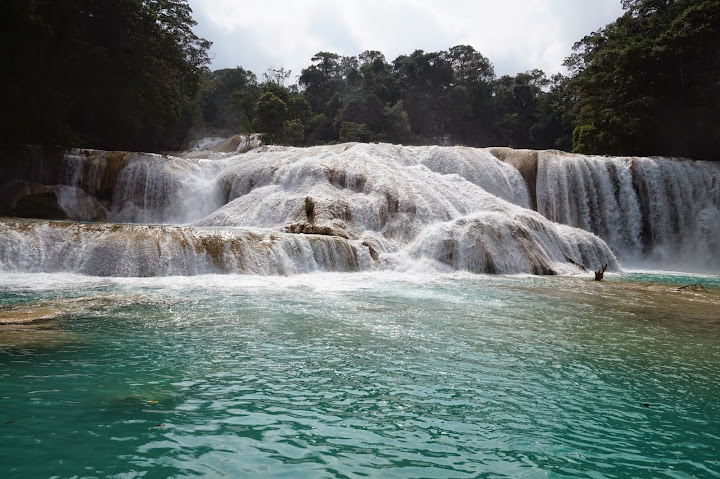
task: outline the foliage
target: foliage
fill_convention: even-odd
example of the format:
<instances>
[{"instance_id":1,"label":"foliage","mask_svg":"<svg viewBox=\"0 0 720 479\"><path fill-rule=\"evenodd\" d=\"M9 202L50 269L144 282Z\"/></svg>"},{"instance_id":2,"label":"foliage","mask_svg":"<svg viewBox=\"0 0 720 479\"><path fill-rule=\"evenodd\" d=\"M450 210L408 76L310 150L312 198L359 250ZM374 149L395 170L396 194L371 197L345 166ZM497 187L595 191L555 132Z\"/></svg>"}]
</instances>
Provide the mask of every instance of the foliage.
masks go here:
<instances>
[{"instance_id":1,"label":"foliage","mask_svg":"<svg viewBox=\"0 0 720 479\"><path fill-rule=\"evenodd\" d=\"M543 88L547 86L548 82L543 72L539 70L533 70L528 72L518 74L514 77L504 76L496 81L494 100L498 122L497 130L499 143L518 148L531 148L535 143L531 137L531 130L537 121L539 98Z\"/></svg>"},{"instance_id":2,"label":"foliage","mask_svg":"<svg viewBox=\"0 0 720 479\"><path fill-rule=\"evenodd\" d=\"M210 44L192 33L193 20L186 0L118 0L111 2L92 0L11 0L4 5L0 42L4 63L0 83L3 108L0 141L3 150L22 143L33 143L99 147L109 149L133 149L152 150L181 147L197 111L192 102L200 81L202 67L208 62L206 52Z\"/></svg>"},{"instance_id":3,"label":"foliage","mask_svg":"<svg viewBox=\"0 0 720 479\"><path fill-rule=\"evenodd\" d=\"M418 50L389 62L381 52L372 49L351 57L325 51L318 52L292 85L289 69L267 69L260 84L255 74L241 68L206 70L208 42L192 34L193 21L187 0L65 0L10 0L3 12L0 49L6 64L0 75L3 110L0 134L0 151L25 142L106 148L155 150L181 147L191 135L228 136L237 133L262 132L269 143L303 146L348 141L429 144L497 145L539 149L552 148L582 152L636 155L663 154L715 159L720 143L720 4L717 0L622 0L626 13L606 27L583 38L566 61L571 76L547 75L538 69L497 78L491 61L469 45L458 45L437 53Z\"/></svg>"},{"instance_id":4,"label":"foliage","mask_svg":"<svg viewBox=\"0 0 720 479\"><path fill-rule=\"evenodd\" d=\"M370 136L370 132L365 124L357 123L350 121L342 121L339 131L339 138L341 142L367 142Z\"/></svg>"},{"instance_id":5,"label":"foliage","mask_svg":"<svg viewBox=\"0 0 720 479\"><path fill-rule=\"evenodd\" d=\"M720 85L717 80L720 73L720 3L715 0L624 0L625 14L603 29L587 36L575 45L576 52L566 62L576 74L572 81L577 92L579 109L573 140L574 152L640 155L662 154L716 159L720 141Z\"/></svg>"},{"instance_id":6,"label":"foliage","mask_svg":"<svg viewBox=\"0 0 720 479\"><path fill-rule=\"evenodd\" d=\"M279 142L283 136L287 113L287 104L279 97L271 91L265 91L259 98L256 107L256 114L255 125L258 130L263 132L266 136L266 140L271 144L275 144Z\"/></svg>"},{"instance_id":7,"label":"foliage","mask_svg":"<svg viewBox=\"0 0 720 479\"><path fill-rule=\"evenodd\" d=\"M408 56L400 56L393 62L394 70L400 88L403 93L402 97L410 122L412 130L423 137L436 141L442 141L446 135L449 118L446 106L450 103L450 89L452 84L453 74L452 67L441 53L426 53L421 50L417 50Z\"/></svg>"},{"instance_id":8,"label":"foliage","mask_svg":"<svg viewBox=\"0 0 720 479\"><path fill-rule=\"evenodd\" d=\"M329 52L320 52L312 57L312 65L302 70L298 86L284 86L290 74L282 68L264 73L265 82L259 86L260 91L270 91L285 104L286 110L272 127L263 119L254 117L253 128L266 134L270 142L294 145L314 145L341 141L372 141L419 144L435 143L486 146L495 144L529 148L550 148L571 149L573 121L576 115L576 96L567 77L556 75L549 80L540 69L496 79L492 62L468 45L458 45L446 51L428 53L418 50L407 56L402 55L389 64L381 52L368 50L355 57L347 57ZM243 97L238 91L230 95L234 103L242 98L251 103L253 97L244 90ZM254 116L271 106L255 104ZM208 129L218 125L208 121ZM299 131L302 124L304 135Z\"/></svg>"},{"instance_id":9,"label":"foliage","mask_svg":"<svg viewBox=\"0 0 720 479\"><path fill-rule=\"evenodd\" d=\"M251 132L254 115L255 105L260 95L260 88L257 83L256 77L253 73L239 67L232 69L223 69L211 72L205 72L197 102L198 102L203 121L196 125L202 131L196 134L218 136L230 136L239 131L245 133Z\"/></svg>"}]
</instances>

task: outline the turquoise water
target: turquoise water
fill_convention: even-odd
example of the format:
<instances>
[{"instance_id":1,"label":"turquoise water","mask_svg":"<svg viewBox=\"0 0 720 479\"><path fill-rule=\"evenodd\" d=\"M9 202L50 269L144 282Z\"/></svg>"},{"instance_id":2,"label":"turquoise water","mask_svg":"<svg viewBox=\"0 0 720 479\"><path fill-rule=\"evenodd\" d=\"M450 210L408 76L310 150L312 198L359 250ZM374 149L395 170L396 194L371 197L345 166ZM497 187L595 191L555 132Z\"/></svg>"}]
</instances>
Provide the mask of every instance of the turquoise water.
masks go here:
<instances>
[{"instance_id":1,"label":"turquoise water","mask_svg":"<svg viewBox=\"0 0 720 479\"><path fill-rule=\"evenodd\" d=\"M613 282L687 284L686 278L645 274L611 276L607 285L571 278L382 275L376 274L306 274L287 278L230 276L136 279L30 274L4 275L0 280L0 305L26 303L24 309L56 309L55 319L33 325L4 325L0 331L0 466L2 477L194 477L522 477L655 478L720 477L720 314L716 306L668 290L648 291L613 286ZM717 278L705 277L710 288Z\"/></svg>"}]
</instances>

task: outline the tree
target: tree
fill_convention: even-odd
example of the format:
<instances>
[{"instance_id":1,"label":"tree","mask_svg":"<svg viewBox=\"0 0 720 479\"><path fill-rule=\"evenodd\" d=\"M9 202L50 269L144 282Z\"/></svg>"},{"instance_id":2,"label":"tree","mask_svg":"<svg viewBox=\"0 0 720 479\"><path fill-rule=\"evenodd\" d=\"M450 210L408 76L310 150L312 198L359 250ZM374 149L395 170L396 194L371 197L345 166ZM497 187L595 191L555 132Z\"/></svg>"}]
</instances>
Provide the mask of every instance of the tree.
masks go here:
<instances>
[{"instance_id":1,"label":"tree","mask_svg":"<svg viewBox=\"0 0 720 479\"><path fill-rule=\"evenodd\" d=\"M413 142L413 136L408 115L404 108L402 99L392 106L385 106L383 110L383 127L381 132L375 137L380 141L399 143Z\"/></svg>"},{"instance_id":2,"label":"tree","mask_svg":"<svg viewBox=\"0 0 720 479\"><path fill-rule=\"evenodd\" d=\"M341 63L341 58L338 54L327 52L320 52L311 58L314 64L307 68L302 70L299 79L300 84L304 89L304 94L314 112L327 114L330 118L335 116L340 103L334 100L344 88L344 81L342 77L343 69Z\"/></svg>"},{"instance_id":3,"label":"tree","mask_svg":"<svg viewBox=\"0 0 720 479\"><path fill-rule=\"evenodd\" d=\"M531 132L538 120L538 107L544 88L548 86L549 82L542 71L536 69L531 71L520 73L513 77L506 75L497 80L495 84L495 95L494 100L496 112L496 140L498 144L502 144L517 148L531 148L536 147L535 141L531 136Z\"/></svg>"},{"instance_id":4,"label":"tree","mask_svg":"<svg viewBox=\"0 0 720 479\"><path fill-rule=\"evenodd\" d=\"M534 123L530 128L529 136L534 149L557 149L565 151L572 151L572 139L573 123L577 113L576 103L577 99L569 78L561 74L554 74L549 81L547 90L538 91L537 106Z\"/></svg>"},{"instance_id":5,"label":"tree","mask_svg":"<svg viewBox=\"0 0 720 479\"><path fill-rule=\"evenodd\" d=\"M716 80L720 75L720 3L715 0L624 0L626 13L608 26L585 37L574 46L575 53L565 61L575 74L572 83L578 94L579 108L573 140L574 151L589 153L605 153L631 155L661 154L716 159L720 141L720 85Z\"/></svg>"},{"instance_id":6,"label":"tree","mask_svg":"<svg viewBox=\"0 0 720 479\"><path fill-rule=\"evenodd\" d=\"M292 70L286 70L282 67L278 69L269 68L263 75L265 83L274 83L280 86L284 86L285 82L291 77Z\"/></svg>"},{"instance_id":7,"label":"tree","mask_svg":"<svg viewBox=\"0 0 720 479\"><path fill-rule=\"evenodd\" d=\"M255 107L255 120L253 124L257 131L264 133L269 141L274 144L300 145L305 137L305 125L312 117L312 110L306 99L293 87L286 87L282 85L282 81L277 81L270 79L261 85L262 92Z\"/></svg>"},{"instance_id":8,"label":"tree","mask_svg":"<svg viewBox=\"0 0 720 479\"><path fill-rule=\"evenodd\" d=\"M210 43L196 36L192 31L194 24L189 6L185 0L119 0L111 2L88 0L69 0L60 2L48 0L11 0L4 11L0 42L5 65L0 81L0 94L4 105L0 148L4 149L20 143L33 143L74 146L91 146L109 149L137 149L152 150L179 147L192 123L193 99L199 85L202 68L208 61L206 53Z\"/></svg>"},{"instance_id":9,"label":"tree","mask_svg":"<svg viewBox=\"0 0 720 479\"><path fill-rule=\"evenodd\" d=\"M261 92L254 74L240 67L229 69L222 69L205 73L200 90L198 101L202 116L202 134L219 135L229 136L238 132L248 132L254 116L254 107Z\"/></svg>"},{"instance_id":10,"label":"tree","mask_svg":"<svg viewBox=\"0 0 720 479\"><path fill-rule=\"evenodd\" d=\"M360 88L364 95L370 95L375 96L385 103L395 102L399 99L398 94L397 81L393 75L392 68L387 62L384 55L378 51L372 51L368 50L359 55L359 69L361 76Z\"/></svg>"},{"instance_id":11,"label":"tree","mask_svg":"<svg viewBox=\"0 0 720 479\"><path fill-rule=\"evenodd\" d=\"M254 116L254 109L257 99L257 98L253 91L238 89L231 93L229 102L232 106L236 113L236 127L238 132L245 134L252 133L252 123Z\"/></svg>"},{"instance_id":12,"label":"tree","mask_svg":"<svg viewBox=\"0 0 720 479\"><path fill-rule=\"evenodd\" d=\"M493 107L492 100L495 77L494 69L491 62L479 52L469 45L459 45L449 49L444 55L447 62L451 65L453 74L452 87L450 94L449 111L449 134L454 140L464 144L485 146L490 142L493 119Z\"/></svg>"},{"instance_id":13,"label":"tree","mask_svg":"<svg viewBox=\"0 0 720 479\"><path fill-rule=\"evenodd\" d=\"M308 121L306 141L309 146L330 143L338 139L338 133L333 124L332 120L323 113L315 115Z\"/></svg>"},{"instance_id":14,"label":"tree","mask_svg":"<svg viewBox=\"0 0 720 479\"><path fill-rule=\"evenodd\" d=\"M265 134L269 143L274 144L279 143L283 136L287 112L287 106L285 102L271 91L265 91L259 98L256 107L255 127Z\"/></svg>"},{"instance_id":15,"label":"tree","mask_svg":"<svg viewBox=\"0 0 720 479\"><path fill-rule=\"evenodd\" d=\"M370 133L365 124L363 124L347 121L341 123L339 130L339 142L368 142Z\"/></svg>"},{"instance_id":16,"label":"tree","mask_svg":"<svg viewBox=\"0 0 720 479\"><path fill-rule=\"evenodd\" d=\"M446 136L449 117L446 105L450 104L449 99L453 76L452 67L441 52L426 53L421 50L417 50L408 56L400 56L393 61L395 77L402 92L402 97L413 131L425 138L435 141L440 141Z\"/></svg>"}]
</instances>

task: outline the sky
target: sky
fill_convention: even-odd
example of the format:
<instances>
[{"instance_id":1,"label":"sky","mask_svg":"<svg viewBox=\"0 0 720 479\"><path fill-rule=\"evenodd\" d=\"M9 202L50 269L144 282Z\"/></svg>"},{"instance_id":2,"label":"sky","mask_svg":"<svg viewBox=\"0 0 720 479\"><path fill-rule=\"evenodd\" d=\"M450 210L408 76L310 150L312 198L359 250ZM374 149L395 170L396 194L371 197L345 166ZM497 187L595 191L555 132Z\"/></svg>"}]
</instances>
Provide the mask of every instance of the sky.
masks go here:
<instances>
[{"instance_id":1,"label":"sky","mask_svg":"<svg viewBox=\"0 0 720 479\"><path fill-rule=\"evenodd\" d=\"M586 35L610 23L623 13L619 0L327 0L189 0L196 22L195 33L213 43L210 53L212 69L242 67L255 73L260 81L269 67L291 69L293 83L303 69L312 64L311 59L317 52L326 51L346 56L357 55L366 50L378 50L384 54L388 62L419 49L428 52L444 51L455 45L470 45L493 62L497 76L515 74L539 67L548 75L565 71L561 63L572 51L572 45Z\"/></svg>"}]
</instances>

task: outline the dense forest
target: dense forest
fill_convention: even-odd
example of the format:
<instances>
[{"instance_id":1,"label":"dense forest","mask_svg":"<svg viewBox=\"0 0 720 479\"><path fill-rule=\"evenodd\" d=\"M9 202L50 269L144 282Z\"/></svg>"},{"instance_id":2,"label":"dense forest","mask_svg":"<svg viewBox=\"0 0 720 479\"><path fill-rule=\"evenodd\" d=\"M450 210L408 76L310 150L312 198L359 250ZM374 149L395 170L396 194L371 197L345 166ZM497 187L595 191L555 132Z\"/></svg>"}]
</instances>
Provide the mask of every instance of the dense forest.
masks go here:
<instances>
[{"instance_id":1,"label":"dense forest","mask_svg":"<svg viewBox=\"0 0 720 479\"><path fill-rule=\"evenodd\" d=\"M210 43L197 37L191 30L195 23L186 0L9 0L4 3L0 32L0 47L4 64L0 77L0 95L3 107L0 128L0 147L7 149L21 142L69 146L89 146L108 149L158 150L182 144L195 118L194 108L208 58Z\"/></svg>"},{"instance_id":2,"label":"dense forest","mask_svg":"<svg viewBox=\"0 0 720 479\"><path fill-rule=\"evenodd\" d=\"M467 44L439 52L415 51L388 61L380 51L365 51L354 57L319 51L298 75L281 68L265 72L261 79L241 67L212 71L207 68L209 42L194 35L191 11L185 0L64 0L10 0L0 34L6 67L0 77L3 106L0 148L5 152L17 145L30 143L154 151L178 149L200 136L260 132L272 144L311 145L350 141L483 146L497 145L541 149L551 148L593 154L685 156L702 159L718 159L720 133L720 3L716 0L622 0L625 13L616 21L580 40L565 62L570 75L548 75L538 70L497 77L490 59Z\"/></svg>"}]
</instances>

